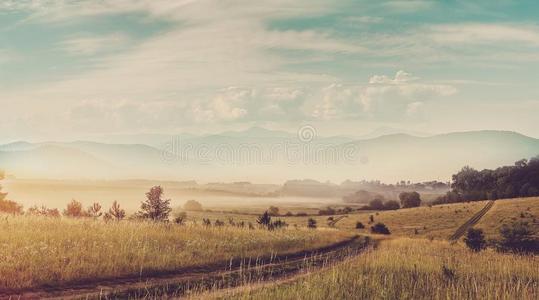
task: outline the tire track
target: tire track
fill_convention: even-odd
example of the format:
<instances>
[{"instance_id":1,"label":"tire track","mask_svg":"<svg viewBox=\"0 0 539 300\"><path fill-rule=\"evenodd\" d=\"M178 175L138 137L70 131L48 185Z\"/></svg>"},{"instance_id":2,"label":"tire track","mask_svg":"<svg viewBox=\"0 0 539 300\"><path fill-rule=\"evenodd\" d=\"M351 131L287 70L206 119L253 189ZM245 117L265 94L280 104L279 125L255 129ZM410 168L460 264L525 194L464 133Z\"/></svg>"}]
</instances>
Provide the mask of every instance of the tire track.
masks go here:
<instances>
[{"instance_id":1,"label":"tire track","mask_svg":"<svg viewBox=\"0 0 539 300\"><path fill-rule=\"evenodd\" d=\"M369 244L370 239L356 236L351 239L310 251L303 251L287 255L269 256L254 260L248 259L239 259L191 268L186 268L172 272L155 273L142 278L138 276L97 280L91 282L77 283L52 287L46 287L22 290L0 291L0 299L89 299L98 298L102 299L135 298L148 297L153 298L162 293L171 294L175 297L181 297L197 289L221 289L239 286L253 281L262 282L290 276L312 267L322 267L357 254Z\"/></svg>"},{"instance_id":2,"label":"tire track","mask_svg":"<svg viewBox=\"0 0 539 300\"><path fill-rule=\"evenodd\" d=\"M467 230L475 225L493 206L495 202L494 200L489 200L486 205L471 218L463 224L449 237L449 241L455 242L459 239L465 234Z\"/></svg>"}]
</instances>

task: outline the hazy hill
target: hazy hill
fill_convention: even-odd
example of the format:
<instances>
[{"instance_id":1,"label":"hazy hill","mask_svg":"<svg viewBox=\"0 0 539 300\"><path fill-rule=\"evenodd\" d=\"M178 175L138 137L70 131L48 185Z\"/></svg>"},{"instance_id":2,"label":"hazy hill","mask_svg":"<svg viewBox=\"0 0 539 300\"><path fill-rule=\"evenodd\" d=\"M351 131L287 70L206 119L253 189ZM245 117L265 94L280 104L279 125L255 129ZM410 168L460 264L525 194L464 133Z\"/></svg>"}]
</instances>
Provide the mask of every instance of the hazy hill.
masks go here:
<instances>
[{"instance_id":1,"label":"hazy hill","mask_svg":"<svg viewBox=\"0 0 539 300\"><path fill-rule=\"evenodd\" d=\"M353 141L345 137L316 138L310 144L299 141L295 135L255 128L247 131L189 138L165 146L164 150L144 144L110 144L82 141L67 143L52 142L37 144L19 142L0 146L0 167L19 177L112 178L133 178L195 180L208 181L219 180L230 181L281 182L293 178L310 178L340 182L346 179L379 179L386 182L405 180L419 181L434 180L446 181L465 164L479 169L511 164L522 158L529 158L539 154L539 140L513 132L499 131L479 131L452 133L427 137L419 137L406 134L396 134ZM353 160L345 160L343 156L336 163L330 160L319 159L319 155L330 157L335 154L339 155L353 149ZM262 161L256 160L258 154L266 155ZM293 145L289 149L282 145Z\"/></svg>"}]
</instances>

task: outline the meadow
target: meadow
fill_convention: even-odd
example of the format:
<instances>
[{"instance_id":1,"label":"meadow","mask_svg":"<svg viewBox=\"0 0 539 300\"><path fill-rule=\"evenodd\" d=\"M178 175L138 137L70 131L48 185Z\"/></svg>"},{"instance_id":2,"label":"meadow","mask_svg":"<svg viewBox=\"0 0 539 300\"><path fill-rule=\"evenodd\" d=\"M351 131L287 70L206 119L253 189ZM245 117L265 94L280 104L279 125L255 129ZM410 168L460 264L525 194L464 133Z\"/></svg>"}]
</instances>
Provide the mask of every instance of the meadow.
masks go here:
<instances>
[{"instance_id":1,"label":"meadow","mask_svg":"<svg viewBox=\"0 0 539 300\"><path fill-rule=\"evenodd\" d=\"M309 230L305 228L294 228L274 230L240 228L231 226L207 227L200 225L179 225L171 223L162 223L131 221L106 222L90 219L50 218L30 216L14 216L2 215L0 221L0 285L0 289L17 289L69 283L95 279L147 274L229 260L233 258L253 258L274 254L282 254L317 248L349 238L351 234L335 230Z\"/></svg>"},{"instance_id":2,"label":"meadow","mask_svg":"<svg viewBox=\"0 0 539 300\"><path fill-rule=\"evenodd\" d=\"M424 239L399 238L381 241L378 247L325 270L317 271L288 283L266 287L254 283L224 295L205 294L204 298L241 299L452 299L537 299L539 292L539 257L498 253L490 249L476 254L459 244L450 244L445 241L435 241Z\"/></svg>"}]
</instances>

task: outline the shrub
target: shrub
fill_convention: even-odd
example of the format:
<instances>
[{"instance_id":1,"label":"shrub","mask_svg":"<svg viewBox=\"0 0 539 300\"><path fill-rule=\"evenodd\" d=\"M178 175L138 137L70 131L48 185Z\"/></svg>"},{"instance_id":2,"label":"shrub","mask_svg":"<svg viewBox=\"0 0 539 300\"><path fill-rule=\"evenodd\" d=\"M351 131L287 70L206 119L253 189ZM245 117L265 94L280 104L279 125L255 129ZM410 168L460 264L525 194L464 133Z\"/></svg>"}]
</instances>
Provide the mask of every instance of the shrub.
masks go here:
<instances>
[{"instance_id":1,"label":"shrub","mask_svg":"<svg viewBox=\"0 0 539 300\"><path fill-rule=\"evenodd\" d=\"M369 202L369 205L370 209L375 210L382 210L384 209L384 205L382 200L378 199L373 199L373 200Z\"/></svg>"},{"instance_id":2,"label":"shrub","mask_svg":"<svg viewBox=\"0 0 539 300\"><path fill-rule=\"evenodd\" d=\"M374 216L373 215L369 215L369 224L374 223Z\"/></svg>"},{"instance_id":3,"label":"shrub","mask_svg":"<svg viewBox=\"0 0 539 300\"><path fill-rule=\"evenodd\" d=\"M389 200L384 203L383 208L385 210L396 210L400 208L400 205L398 201L393 200Z\"/></svg>"},{"instance_id":4,"label":"shrub","mask_svg":"<svg viewBox=\"0 0 539 300\"><path fill-rule=\"evenodd\" d=\"M183 205L184 210L189 211L202 211L203 209L203 208L202 204L195 200L189 200Z\"/></svg>"},{"instance_id":5,"label":"shrub","mask_svg":"<svg viewBox=\"0 0 539 300\"><path fill-rule=\"evenodd\" d=\"M538 242L533 238L533 232L529 229L528 224L524 222L519 222L521 223L516 223L510 226L504 224L500 230L500 234L502 235L502 239L498 246L500 250L508 251L523 252L528 252L537 251L538 246Z\"/></svg>"},{"instance_id":6,"label":"shrub","mask_svg":"<svg viewBox=\"0 0 539 300\"><path fill-rule=\"evenodd\" d=\"M284 215L288 217L293 216L293 213L289 211Z\"/></svg>"},{"instance_id":7,"label":"shrub","mask_svg":"<svg viewBox=\"0 0 539 300\"><path fill-rule=\"evenodd\" d=\"M275 229L279 229L287 226L289 225L285 222L279 219L279 220L272 222L270 226L269 227L270 230Z\"/></svg>"},{"instance_id":8,"label":"shrub","mask_svg":"<svg viewBox=\"0 0 539 300\"><path fill-rule=\"evenodd\" d=\"M114 219L118 221L119 221L125 218L126 212L125 214L125 210L121 209L119 203L118 205L117 201L114 201L111 207L108 212L108 213L105 214L107 220L108 219Z\"/></svg>"},{"instance_id":9,"label":"shrub","mask_svg":"<svg viewBox=\"0 0 539 300\"><path fill-rule=\"evenodd\" d=\"M89 206L86 211L86 215L90 217L97 218L102 216L101 208L102 208L100 204L96 202L97 203L93 203L93 205Z\"/></svg>"},{"instance_id":10,"label":"shrub","mask_svg":"<svg viewBox=\"0 0 539 300\"><path fill-rule=\"evenodd\" d=\"M83 211L82 207L82 203L74 199L69 203L68 202L66 209L63 211L63 215L67 217L71 217L76 218L85 217L87 214Z\"/></svg>"},{"instance_id":11,"label":"shrub","mask_svg":"<svg viewBox=\"0 0 539 300\"><path fill-rule=\"evenodd\" d=\"M484 235L482 229L477 229L472 228L468 229L467 234L464 240L467 247L473 251L478 252L485 248L486 247L486 243Z\"/></svg>"},{"instance_id":12,"label":"shrub","mask_svg":"<svg viewBox=\"0 0 539 300\"><path fill-rule=\"evenodd\" d=\"M296 216L301 217L309 216L308 215L308 214L304 212L300 212L296 213Z\"/></svg>"},{"instance_id":13,"label":"shrub","mask_svg":"<svg viewBox=\"0 0 539 300\"><path fill-rule=\"evenodd\" d=\"M307 222L307 227L311 229L316 229L317 227L317 221L315 219L311 218L309 218Z\"/></svg>"},{"instance_id":14,"label":"shrub","mask_svg":"<svg viewBox=\"0 0 539 300\"><path fill-rule=\"evenodd\" d=\"M390 232L386 225L382 223L378 223L371 227L371 232L377 234L382 234L389 235L390 233Z\"/></svg>"},{"instance_id":15,"label":"shrub","mask_svg":"<svg viewBox=\"0 0 539 300\"><path fill-rule=\"evenodd\" d=\"M325 208L327 209L323 209L319 210L318 214L321 215L334 215L336 213L335 209L334 209L330 207Z\"/></svg>"},{"instance_id":16,"label":"shrub","mask_svg":"<svg viewBox=\"0 0 539 300\"><path fill-rule=\"evenodd\" d=\"M257 218L257 223L264 227L270 228L269 227L271 223L271 217L268 211L265 211L264 213Z\"/></svg>"},{"instance_id":17,"label":"shrub","mask_svg":"<svg viewBox=\"0 0 539 300\"><path fill-rule=\"evenodd\" d=\"M26 213L29 215L37 216L52 217L60 217L60 213L58 209L50 209L45 206L37 207L39 206L33 206L28 209Z\"/></svg>"},{"instance_id":18,"label":"shrub","mask_svg":"<svg viewBox=\"0 0 539 300\"><path fill-rule=\"evenodd\" d=\"M220 227L225 225L224 221L222 221L218 219L216 219L214 223L214 226L219 227Z\"/></svg>"},{"instance_id":19,"label":"shrub","mask_svg":"<svg viewBox=\"0 0 539 300\"><path fill-rule=\"evenodd\" d=\"M358 229L364 229L365 227L362 223L358 221L357 223L356 221L356 225L355 228Z\"/></svg>"},{"instance_id":20,"label":"shrub","mask_svg":"<svg viewBox=\"0 0 539 300\"><path fill-rule=\"evenodd\" d=\"M421 201L419 193L415 192L403 192L399 194L399 200L400 198L402 208L407 208L418 207L421 205Z\"/></svg>"},{"instance_id":21,"label":"shrub","mask_svg":"<svg viewBox=\"0 0 539 300\"><path fill-rule=\"evenodd\" d=\"M161 186L154 186L146 195L147 199L141 203L141 210L135 215L139 218L145 219L149 219L155 221L164 221L168 220L169 213L171 212L170 199L162 199L163 194L163 190Z\"/></svg>"},{"instance_id":22,"label":"shrub","mask_svg":"<svg viewBox=\"0 0 539 300\"><path fill-rule=\"evenodd\" d=\"M187 213L185 212L178 212L180 213L176 213L174 217L173 222L179 225L184 225L187 218Z\"/></svg>"}]
</instances>

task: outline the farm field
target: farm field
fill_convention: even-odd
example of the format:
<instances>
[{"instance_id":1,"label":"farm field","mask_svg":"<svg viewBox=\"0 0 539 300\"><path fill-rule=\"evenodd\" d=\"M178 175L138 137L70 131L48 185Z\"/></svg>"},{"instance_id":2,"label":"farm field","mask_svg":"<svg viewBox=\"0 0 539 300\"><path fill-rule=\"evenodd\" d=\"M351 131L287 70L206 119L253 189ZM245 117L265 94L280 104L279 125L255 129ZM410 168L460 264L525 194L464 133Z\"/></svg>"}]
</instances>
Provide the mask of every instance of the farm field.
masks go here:
<instances>
[{"instance_id":1,"label":"farm field","mask_svg":"<svg viewBox=\"0 0 539 300\"><path fill-rule=\"evenodd\" d=\"M65 218L60 219L20 216L2 216L0 230L0 249L2 256L0 263L0 289L17 289L82 281L88 279L110 278L124 276L148 274L228 260L232 258L254 258L267 255L289 253L318 248L350 238L351 234L335 230L308 230L304 228L294 228L271 231L260 229L239 228L230 226L214 227L205 227L201 225L184 225L126 221L106 223L89 219L76 220Z\"/></svg>"},{"instance_id":2,"label":"farm field","mask_svg":"<svg viewBox=\"0 0 539 300\"><path fill-rule=\"evenodd\" d=\"M432 241L421 239L398 238L382 241L377 248L328 269L311 273L294 281L274 286L260 286L256 283L223 295L214 296L210 293L203 296L209 299L213 298L226 299L448 299L536 299L539 294L539 257L502 254L489 250L479 253L473 253L460 244L451 245L445 241Z\"/></svg>"}]
</instances>

